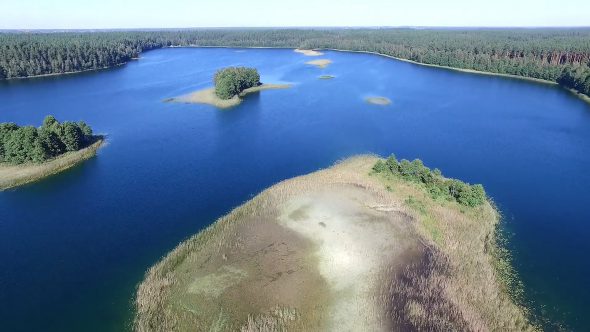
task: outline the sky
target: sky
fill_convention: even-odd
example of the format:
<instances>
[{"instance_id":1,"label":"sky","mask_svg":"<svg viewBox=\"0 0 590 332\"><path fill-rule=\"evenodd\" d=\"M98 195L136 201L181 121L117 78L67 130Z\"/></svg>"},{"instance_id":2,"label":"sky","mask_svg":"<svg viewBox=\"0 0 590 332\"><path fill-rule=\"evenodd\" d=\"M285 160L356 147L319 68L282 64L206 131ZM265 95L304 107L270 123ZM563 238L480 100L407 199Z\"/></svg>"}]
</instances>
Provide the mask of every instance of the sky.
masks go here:
<instances>
[{"instance_id":1,"label":"sky","mask_svg":"<svg viewBox=\"0 0 590 332\"><path fill-rule=\"evenodd\" d=\"M279 0L63 0L0 0L0 29L84 29L226 27L377 26L475 26L479 27L564 26L590 26L590 0L440 0L340 0L336 1L306 0L291 1Z\"/></svg>"}]
</instances>

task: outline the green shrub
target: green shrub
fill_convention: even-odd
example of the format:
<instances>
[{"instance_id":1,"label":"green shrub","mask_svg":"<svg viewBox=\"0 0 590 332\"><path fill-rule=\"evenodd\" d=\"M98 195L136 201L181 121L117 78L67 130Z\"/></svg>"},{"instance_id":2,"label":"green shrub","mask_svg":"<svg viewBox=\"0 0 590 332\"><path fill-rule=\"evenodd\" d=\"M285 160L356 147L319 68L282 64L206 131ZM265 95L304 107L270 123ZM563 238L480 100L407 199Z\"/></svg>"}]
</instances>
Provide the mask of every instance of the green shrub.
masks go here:
<instances>
[{"instance_id":1,"label":"green shrub","mask_svg":"<svg viewBox=\"0 0 590 332\"><path fill-rule=\"evenodd\" d=\"M431 170L423 164L421 160L417 159L411 162L404 159L398 162L395 156L393 154L384 161L378 160L373 167L373 172L390 176L398 176L406 180L421 183L434 198L443 198L456 201L460 204L467 206L474 207L483 204L486 200L486 195L483 186L479 184L475 185L471 185L455 179L445 179L439 169Z\"/></svg>"},{"instance_id":2,"label":"green shrub","mask_svg":"<svg viewBox=\"0 0 590 332\"><path fill-rule=\"evenodd\" d=\"M215 85L215 92L218 97L222 99L230 99L235 96L238 95L246 89L260 85L260 76L256 69L243 67L229 67L218 71L215 75L214 79Z\"/></svg>"}]
</instances>

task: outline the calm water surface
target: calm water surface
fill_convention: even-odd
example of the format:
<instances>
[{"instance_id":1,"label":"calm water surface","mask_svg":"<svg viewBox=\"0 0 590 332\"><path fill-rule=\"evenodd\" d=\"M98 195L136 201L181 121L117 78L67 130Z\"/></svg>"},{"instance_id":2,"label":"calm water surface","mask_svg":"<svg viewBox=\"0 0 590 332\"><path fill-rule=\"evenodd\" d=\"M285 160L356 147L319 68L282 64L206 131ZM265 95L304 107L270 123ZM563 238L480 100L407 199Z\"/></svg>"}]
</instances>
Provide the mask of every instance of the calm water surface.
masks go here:
<instances>
[{"instance_id":1,"label":"calm water surface","mask_svg":"<svg viewBox=\"0 0 590 332\"><path fill-rule=\"evenodd\" d=\"M510 246L515 256L515 264L526 285L526 293L538 313L581 332L589 326L590 227L590 106L558 87L516 80L429 68L370 55L329 52L324 56L335 62L324 70L304 65L310 59L289 50L169 49L147 52L137 61L116 69L94 73L0 83L0 122L12 121L22 125L40 125L44 116L52 113L60 120L85 120L99 133L107 134L109 143L94 159L55 177L0 194L0 330L7 331L117 331L130 327L132 296L146 269L179 243L271 184L332 165L337 160L359 153L395 154L403 158L421 158L428 166L441 168L446 175L483 184L504 213L506 229L514 233ZM232 65L257 66L264 82L295 84L291 90L266 91L248 98L240 107L224 112L205 105L164 104L161 100L209 86L215 69ZM367 105L363 98L374 95L389 97L394 104L384 107ZM318 80L321 74L335 75L334 80Z\"/></svg>"}]
</instances>

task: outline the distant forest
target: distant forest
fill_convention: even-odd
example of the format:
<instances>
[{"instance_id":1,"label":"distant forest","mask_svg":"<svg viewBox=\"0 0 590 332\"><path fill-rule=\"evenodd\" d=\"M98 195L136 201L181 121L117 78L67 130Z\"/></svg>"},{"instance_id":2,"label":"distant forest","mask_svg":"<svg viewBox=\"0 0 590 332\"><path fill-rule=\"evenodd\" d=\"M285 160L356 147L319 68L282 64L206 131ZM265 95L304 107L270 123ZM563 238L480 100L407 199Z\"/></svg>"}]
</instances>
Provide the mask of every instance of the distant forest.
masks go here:
<instances>
[{"instance_id":1,"label":"distant forest","mask_svg":"<svg viewBox=\"0 0 590 332\"><path fill-rule=\"evenodd\" d=\"M239 29L138 31L27 33L0 33L0 79L62 73L98 69L123 64L147 50L172 46L219 46L252 47L327 48L375 52L422 63L542 79L556 82L590 96L590 28L556 29L397 29Z\"/></svg>"}]
</instances>

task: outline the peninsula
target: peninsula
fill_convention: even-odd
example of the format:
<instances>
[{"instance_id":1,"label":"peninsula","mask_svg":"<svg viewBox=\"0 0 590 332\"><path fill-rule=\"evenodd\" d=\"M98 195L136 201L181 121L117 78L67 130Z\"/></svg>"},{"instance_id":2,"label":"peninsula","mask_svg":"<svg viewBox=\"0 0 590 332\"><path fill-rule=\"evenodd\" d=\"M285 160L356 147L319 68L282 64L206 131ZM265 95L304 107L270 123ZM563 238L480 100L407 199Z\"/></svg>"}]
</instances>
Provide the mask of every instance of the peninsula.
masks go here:
<instances>
[{"instance_id":1,"label":"peninsula","mask_svg":"<svg viewBox=\"0 0 590 332\"><path fill-rule=\"evenodd\" d=\"M493 235L499 216L487 199L483 187L445 178L437 170L431 171L419 161L396 160L393 156L385 160L372 156L359 156L341 162L330 168L276 184L180 245L148 271L137 292L135 329L140 331L201 330L230 331L305 331L476 330L535 330L527 321L523 309L514 303L503 280L507 274L499 271L495 262L500 262Z\"/></svg>"}]
</instances>

